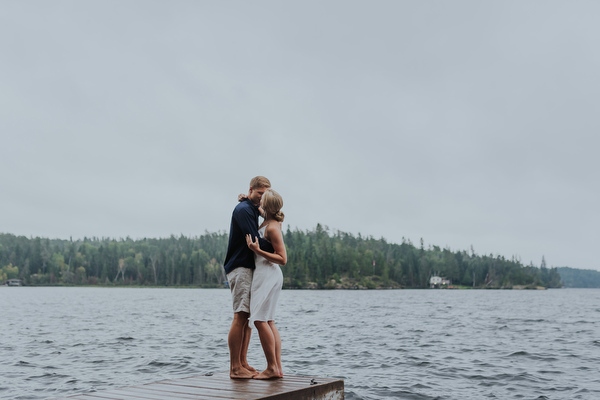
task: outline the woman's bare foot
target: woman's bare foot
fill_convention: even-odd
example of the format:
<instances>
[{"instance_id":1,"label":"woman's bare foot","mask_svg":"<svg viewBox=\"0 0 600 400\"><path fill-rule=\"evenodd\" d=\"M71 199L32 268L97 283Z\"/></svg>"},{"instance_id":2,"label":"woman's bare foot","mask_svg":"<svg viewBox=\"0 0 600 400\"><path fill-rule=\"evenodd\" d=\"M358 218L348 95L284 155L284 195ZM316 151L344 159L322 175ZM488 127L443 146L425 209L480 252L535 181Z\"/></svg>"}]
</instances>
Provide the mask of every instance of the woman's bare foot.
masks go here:
<instances>
[{"instance_id":1,"label":"woman's bare foot","mask_svg":"<svg viewBox=\"0 0 600 400\"><path fill-rule=\"evenodd\" d=\"M272 379L277 379L282 378L283 375L276 369L269 369L269 368L254 376L253 379L265 380Z\"/></svg>"},{"instance_id":2,"label":"woman's bare foot","mask_svg":"<svg viewBox=\"0 0 600 400\"><path fill-rule=\"evenodd\" d=\"M234 370L230 370L230 378L233 379L251 379L255 376L257 375L257 371L251 371L245 368L241 368Z\"/></svg>"}]
</instances>

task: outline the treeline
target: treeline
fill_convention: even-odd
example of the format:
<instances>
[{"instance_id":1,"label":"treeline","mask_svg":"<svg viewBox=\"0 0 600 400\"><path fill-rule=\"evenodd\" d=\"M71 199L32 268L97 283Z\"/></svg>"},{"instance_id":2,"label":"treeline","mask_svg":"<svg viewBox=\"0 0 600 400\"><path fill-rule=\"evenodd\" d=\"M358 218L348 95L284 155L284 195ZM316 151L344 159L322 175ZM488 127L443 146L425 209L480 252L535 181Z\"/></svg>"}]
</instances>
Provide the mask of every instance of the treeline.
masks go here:
<instances>
[{"instance_id":1,"label":"treeline","mask_svg":"<svg viewBox=\"0 0 600 400\"><path fill-rule=\"evenodd\" d=\"M473 251L453 251L435 246L424 247L423 239L418 247L404 239L401 244L388 243L385 239L357 236L339 231L333 232L319 224L313 231L292 230L288 227L284 234L288 255L288 264L283 267L285 288L369 288L386 287L423 288L428 287L430 276L437 275L449 279L454 286L497 288L509 288L516 285L527 286L561 287L561 280L556 268L547 268L543 259L540 269L532 264L525 266L516 258L506 259L502 256L478 255ZM0 282L9 279L21 279L25 285L133 285L219 287L225 283L226 278L222 267L227 247L228 233L206 233L198 237L172 236L168 238L136 239L85 238L81 240L61 240L0 234Z\"/></svg>"},{"instance_id":2,"label":"treeline","mask_svg":"<svg viewBox=\"0 0 600 400\"><path fill-rule=\"evenodd\" d=\"M559 267L558 271L564 284L564 287L573 288L600 288L600 271L592 270L587 270L575 269L567 267Z\"/></svg>"},{"instance_id":3,"label":"treeline","mask_svg":"<svg viewBox=\"0 0 600 400\"><path fill-rule=\"evenodd\" d=\"M19 237L9 234L0 234L0 267L0 279L21 279L26 285L54 285L58 284L77 285L117 284L134 285L158 285L165 286L190 285L210 287L222 283L224 279L222 264L226 252L228 237L225 233L208 233L199 237L189 238L184 236L156 239L132 239L86 238L77 241Z\"/></svg>"}]
</instances>

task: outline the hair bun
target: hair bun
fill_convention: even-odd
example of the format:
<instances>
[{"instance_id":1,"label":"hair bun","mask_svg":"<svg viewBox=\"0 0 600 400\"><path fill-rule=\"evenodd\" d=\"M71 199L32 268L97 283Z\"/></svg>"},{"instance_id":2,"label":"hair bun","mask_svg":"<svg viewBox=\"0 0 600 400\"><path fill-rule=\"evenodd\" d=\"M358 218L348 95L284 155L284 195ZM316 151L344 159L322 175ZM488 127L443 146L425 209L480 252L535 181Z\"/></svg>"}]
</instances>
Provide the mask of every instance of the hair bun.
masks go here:
<instances>
[{"instance_id":1,"label":"hair bun","mask_svg":"<svg viewBox=\"0 0 600 400\"><path fill-rule=\"evenodd\" d=\"M284 218L284 213L282 211L278 211L274 216L275 219L280 222L283 222Z\"/></svg>"}]
</instances>

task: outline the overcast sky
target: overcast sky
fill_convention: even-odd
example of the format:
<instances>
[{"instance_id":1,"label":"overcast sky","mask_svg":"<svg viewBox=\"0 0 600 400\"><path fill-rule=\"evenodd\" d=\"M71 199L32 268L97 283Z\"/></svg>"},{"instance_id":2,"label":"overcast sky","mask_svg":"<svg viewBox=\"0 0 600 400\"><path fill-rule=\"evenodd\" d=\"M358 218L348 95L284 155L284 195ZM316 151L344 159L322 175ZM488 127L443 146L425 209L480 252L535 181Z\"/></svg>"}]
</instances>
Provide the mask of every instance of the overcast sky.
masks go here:
<instances>
[{"instance_id":1,"label":"overcast sky","mask_svg":"<svg viewBox=\"0 0 600 400\"><path fill-rule=\"evenodd\" d=\"M54 238L113 237L163 237L227 231L238 192L247 192L251 177L265 174L284 199L285 226L312 231L319 222L330 229L401 243L403 237L430 245L520 258L523 263L539 265L544 255L548 265L599 270L600 138L600 2L594 1L223 1L34 1L0 0L0 232Z\"/></svg>"}]
</instances>

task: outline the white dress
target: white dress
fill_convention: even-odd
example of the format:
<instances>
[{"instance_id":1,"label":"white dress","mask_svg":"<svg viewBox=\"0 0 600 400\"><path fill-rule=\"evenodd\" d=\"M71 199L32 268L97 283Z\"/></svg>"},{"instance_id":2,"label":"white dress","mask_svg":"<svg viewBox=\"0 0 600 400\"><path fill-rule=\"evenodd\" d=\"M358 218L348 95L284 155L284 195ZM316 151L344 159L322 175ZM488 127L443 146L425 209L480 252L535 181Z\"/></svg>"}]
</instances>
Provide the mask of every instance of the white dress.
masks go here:
<instances>
[{"instance_id":1,"label":"white dress","mask_svg":"<svg viewBox=\"0 0 600 400\"><path fill-rule=\"evenodd\" d=\"M255 265L256 267L254 271L251 289L249 326L254 327L254 321L270 321L275 319L275 314L278 298L282 288L283 280L283 275L280 266L267 260L263 257L255 254ZM261 238L264 238L266 225L258 231Z\"/></svg>"}]
</instances>

